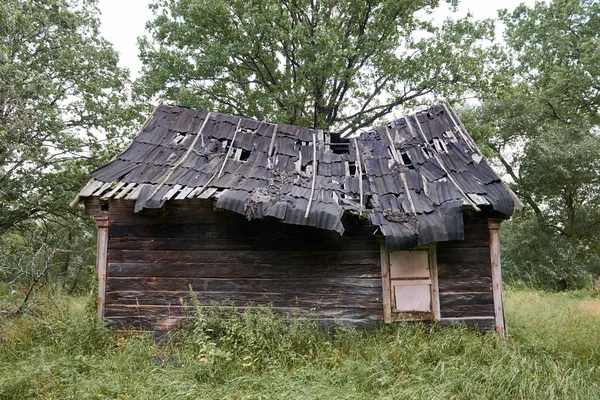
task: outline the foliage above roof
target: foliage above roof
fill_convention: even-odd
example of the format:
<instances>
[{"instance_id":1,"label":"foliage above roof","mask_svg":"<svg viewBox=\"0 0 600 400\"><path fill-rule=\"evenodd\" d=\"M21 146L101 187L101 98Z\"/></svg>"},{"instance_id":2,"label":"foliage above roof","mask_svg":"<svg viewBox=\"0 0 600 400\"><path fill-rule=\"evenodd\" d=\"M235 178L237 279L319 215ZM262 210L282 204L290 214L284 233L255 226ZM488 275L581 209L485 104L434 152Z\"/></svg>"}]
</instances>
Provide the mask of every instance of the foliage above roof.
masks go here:
<instances>
[{"instance_id":1,"label":"foliage above roof","mask_svg":"<svg viewBox=\"0 0 600 400\"><path fill-rule=\"evenodd\" d=\"M286 223L313 226L343 233L342 216L345 212L366 217L381 229L390 249L402 249L438 241L463 239L462 207L465 203L476 209L483 206L511 216L515 205L520 203L490 167L452 110L442 104L361 134L359 138L341 139L338 134L287 125L281 125L175 106L159 106L128 148L108 164L91 173L93 177L80 193L79 197L97 196L105 198L136 200L135 211L160 208L168 201L195 198L216 200L216 207L245 215L248 219L274 217Z\"/></svg>"}]
</instances>

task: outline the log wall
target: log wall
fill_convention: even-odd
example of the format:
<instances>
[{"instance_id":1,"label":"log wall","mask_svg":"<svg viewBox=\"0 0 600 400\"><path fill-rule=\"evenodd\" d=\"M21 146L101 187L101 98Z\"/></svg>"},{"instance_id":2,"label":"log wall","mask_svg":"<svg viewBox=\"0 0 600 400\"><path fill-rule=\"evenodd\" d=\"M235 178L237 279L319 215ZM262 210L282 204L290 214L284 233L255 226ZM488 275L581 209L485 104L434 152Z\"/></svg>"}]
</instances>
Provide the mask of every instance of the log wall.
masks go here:
<instances>
[{"instance_id":1,"label":"log wall","mask_svg":"<svg viewBox=\"0 0 600 400\"><path fill-rule=\"evenodd\" d=\"M488 214L464 210L464 227L465 241L455 241L437 243L437 258L441 314L442 322L446 323L463 322L469 325L477 325L483 329L494 329L494 308L492 286L491 264L489 244L490 240L488 225Z\"/></svg>"},{"instance_id":2,"label":"log wall","mask_svg":"<svg viewBox=\"0 0 600 400\"><path fill-rule=\"evenodd\" d=\"M108 214L110 218L105 316L108 322L119 325L150 328L168 325L189 313L190 288L202 307L229 300L242 309L248 305L271 304L274 310L316 317L321 320L354 323L382 321L382 296L379 245L373 236L375 228L353 219L348 220L343 238L334 232L270 221L246 221L244 217L230 212L213 211L212 202L178 202L168 205L165 210L145 210L137 214L132 213L134 202L111 200L108 211L102 211L98 198L86 199L86 212L91 215Z\"/></svg>"},{"instance_id":3,"label":"log wall","mask_svg":"<svg viewBox=\"0 0 600 400\"><path fill-rule=\"evenodd\" d=\"M87 215L110 215L105 316L108 322L119 325L147 328L167 325L185 316L189 309L191 291L203 307L227 301L242 309L249 305L270 305L277 311L347 323L369 323L383 320L380 254L379 244L372 235L376 228L352 218L345 222L346 230L342 238L334 232L270 221L246 221L243 216L229 212L214 211L212 202L179 202L167 206L166 210L146 210L134 215L132 201L111 200L108 211L102 211L99 198L90 198L85 201ZM442 323L464 322L485 329L493 329L494 316L488 222L487 214L464 211L465 240L437 243L437 258Z\"/></svg>"}]
</instances>

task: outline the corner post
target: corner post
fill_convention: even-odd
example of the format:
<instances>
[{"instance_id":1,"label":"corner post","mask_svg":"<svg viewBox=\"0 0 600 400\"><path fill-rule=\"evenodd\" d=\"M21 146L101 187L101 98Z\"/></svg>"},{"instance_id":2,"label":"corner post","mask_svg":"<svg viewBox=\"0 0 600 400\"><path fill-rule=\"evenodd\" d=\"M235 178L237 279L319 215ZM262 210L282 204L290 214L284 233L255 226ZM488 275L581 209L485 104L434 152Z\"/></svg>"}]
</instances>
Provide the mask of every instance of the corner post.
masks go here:
<instances>
[{"instance_id":1,"label":"corner post","mask_svg":"<svg viewBox=\"0 0 600 400\"><path fill-rule=\"evenodd\" d=\"M105 312L105 302L106 282L107 260L108 235L109 221L109 216L96 216L95 219L98 230L97 243L97 255L96 266L98 278L97 312L100 322L104 318Z\"/></svg>"},{"instance_id":2,"label":"corner post","mask_svg":"<svg viewBox=\"0 0 600 400\"><path fill-rule=\"evenodd\" d=\"M503 295L501 269L500 254L500 237L499 232L502 220L494 219L489 219L488 224L490 239L490 248L491 268L492 276L493 296L495 320L495 328L497 332L503 335L506 333L505 317L503 303Z\"/></svg>"},{"instance_id":3,"label":"corner post","mask_svg":"<svg viewBox=\"0 0 600 400\"><path fill-rule=\"evenodd\" d=\"M441 321L441 310L439 298L439 282L438 278L437 255L437 248L436 244L430 244L429 247L429 255L430 273L431 285L432 307L432 311L434 318L435 323Z\"/></svg>"},{"instance_id":4,"label":"corner post","mask_svg":"<svg viewBox=\"0 0 600 400\"><path fill-rule=\"evenodd\" d=\"M385 323L390 323L392 319L391 316L391 292L390 277L389 254L387 247L385 243L385 238L380 241L380 256L381 266L382 288L383 317Z\"/></svg>"}]
</instances>

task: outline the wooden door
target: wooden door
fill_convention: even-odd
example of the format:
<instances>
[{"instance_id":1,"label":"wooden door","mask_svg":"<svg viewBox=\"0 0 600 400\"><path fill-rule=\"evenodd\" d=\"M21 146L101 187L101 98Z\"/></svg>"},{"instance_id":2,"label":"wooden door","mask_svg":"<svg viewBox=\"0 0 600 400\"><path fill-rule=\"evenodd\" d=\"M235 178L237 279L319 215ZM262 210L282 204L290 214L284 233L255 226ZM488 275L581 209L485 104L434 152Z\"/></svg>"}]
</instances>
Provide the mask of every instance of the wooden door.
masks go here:
<instances>
[{"instance_id":1,"label":"wooden door","mask_svg":"<svg viewBox=\"0 0 600 400\"><path fill-rule=\"evenodd\" d=\"M437 285L437 269L435 263L435 246L426 248L404 251L394 251L388 253L389 261L389 269L390 311L398 317L405 319L415 319L430 318L439 319L439 303Z\"/></svg>"}]
</instances>

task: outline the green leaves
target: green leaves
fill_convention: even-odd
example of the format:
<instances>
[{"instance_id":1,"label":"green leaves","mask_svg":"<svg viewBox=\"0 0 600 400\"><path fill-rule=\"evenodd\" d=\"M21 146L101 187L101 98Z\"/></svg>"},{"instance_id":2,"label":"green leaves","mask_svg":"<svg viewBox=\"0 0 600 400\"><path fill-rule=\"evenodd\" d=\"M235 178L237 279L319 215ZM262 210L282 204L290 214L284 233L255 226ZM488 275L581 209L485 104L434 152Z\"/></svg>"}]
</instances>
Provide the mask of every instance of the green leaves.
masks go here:
<instances>
[{"instance_id":1,"label":"green leaves","mask_svg":"<svg viewBox=\"0 0 600 400\"><path fill-rule=\"evenodd\" d=\"M595 124L599 123L600 89L600 18L600 2L585 0L556 0L550 3L538 2L532 9L521 5L512 13L503 12L502 19L507 26L506 40L511 49L511 55L519 62L516 71L520 77L531 84L541 102L545 102L551 117L567 122L575 118L584 118Z\"/></svg>"},{"instance_id":2,"label":"green leaves","mask_svg":"<svg viewBox=\"0 0 600 400\"><path fill-rule=\"evenodd\" d=\"M37 285L49 282L58 283L67 291L72 292L88 286L93 275L94 247L93 225L80 209L72 210L68 205L89 177L89 171L106 161L123 141L128 128L138 115L128 102L128 72L117 66L118 55L99 34L96 1L54 0L5 0L0 3L0 279L16 283L16 288L31 291Z\"/></svg>"},{"instance_id":3,"label":"green leaves","mask_svg":"<svg viewBox=\"0 0 600 400\"><path fill-rule=\"evenodd\" d=\"M67 197L71 197L86 178L84 171L97 164L103 151L100 141L105 137L111 140L133 117L125 104L126 99L127 71L117 67L117 54L99 34L95 1L75 2L68 0L7 0L0 3L0 110L0 233L28 219L67 212Z\"/></svg>"},{"instance_id":4,"label":"green leaves","mask_svg":"<svg viewBox=\"0 0 600 400\"><path fill-rule=\"evenodd\" d=\"M600 274L598 227L600 223L600 92L600 57L598 51L600 40L600 2L584 0L556 0L549 3L539 2L531 8L520 6L512 13L502 12L500 17L507 27L505 34L507 46L497 69L497 81L511 83L505 89L488 93L483 104L464 113L465 121L488 155L497 158L514 184L515 190L528 206L521 219L512 222L504 253L512 277L543 287L557 289L582 285L590 281L590 274Z\"/></svg>"},{"instance_id":5,"label":"green leaves","mask_svg":"<svg viewBox=\"0 0 600 400\"><path fill-rule=\"evenodd\" d=\"M136 87L148 97L159 96L177 103L282 123L335 129L342 133L349 133L372 124L400 106L407 106L426 101L427 96L457 96L482 84L485 54L480 47L482 39L489 37L493 29L489 21L473 22L470 18L447 23L441 28L434 27L425 15L440 5L436 0L376 0L363 1L351 0L293 1L257 0L161 0L154 6L156 18L147 25L151 36L140 40L141 57L144 64L143 74Z\"/></svg>"}]
</instances>

